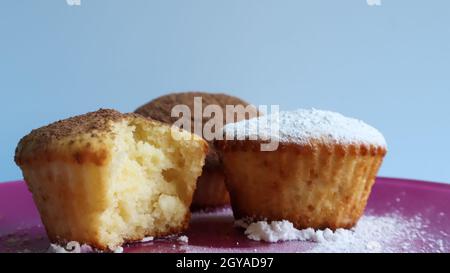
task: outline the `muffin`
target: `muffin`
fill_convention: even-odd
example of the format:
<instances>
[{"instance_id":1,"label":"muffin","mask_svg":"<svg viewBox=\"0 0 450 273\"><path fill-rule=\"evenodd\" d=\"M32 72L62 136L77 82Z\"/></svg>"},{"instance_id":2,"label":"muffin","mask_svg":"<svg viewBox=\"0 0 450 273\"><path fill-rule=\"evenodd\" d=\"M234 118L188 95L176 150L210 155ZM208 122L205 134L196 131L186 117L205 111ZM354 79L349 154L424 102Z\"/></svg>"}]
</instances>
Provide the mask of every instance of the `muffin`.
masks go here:
<instances>
[{"instance_id":1,"label":"muffin","mask_svg":"<svg viewBox=\"0 0 450 273\"><path fill-rule=\"evenodd\" d=\"M182 93L174 93L162 96L153 100L137 109L135 113L163 122L170 124L174 124L180 117L172 117L171 112L174 106L179 105L185 105L190 109L191 113L194 113L194 97L202 97L202 110L209 105L216 105L220 107L224 114L220 123L224 125L227 121L225 117L226 105L246 107L247 112L244 116L234 115L232 122L236 122L243 119L247 119L258 116L258 110L246 102L238 98L224 94L220 94L199 92L186 92ZM197 186L194 196L192 206L193 209L200 209L217 206L221 206L229 204L229 196L224 183L224 174L216 151L212 139L209 142L209 148L202 174L198 179ZM191 116L191 128L185 128L195 132L195 125L199 128L203 129L205 124L211 119L202 115L201 118L195 119L193 114ZM221 126L214 130L222 130Z\"/></svg>"},{"instance_id":2,"label":"muffin","mask_svg":"<svg viewBox=\"0 0 450 273\"><path fill-rule=\"evenodd\" d=\"M147 236L161 236L180 232L186 229L190 218L189 210L196 184L196 179L201 173L207 151L207 143L199 137L181 129L148 119L136 114L123 114L113 110L104 110L100 110L53 123L35 130L20 140L15 153L15 162L21 168L26 182L35 202L51 242L64 244L71 241L88 244L96 248L113 250L125 242L140 240Z\"/></svg>"},{"instance_id":3,"label":"muffin","mask_svg":"<svg viewBox=\"0 0 450 273\"><path fill-rule=\"evenodd\" d=\"M312 109L284 112L226 125L223 129L225 138L215 143L222 160L226 177L226 185L230 194L232 209L236 219L242 218L273 221L287 220L293 223L296 228L332 229L353 227L362 215L377 174L387 150L385 139L379 131L361 121L343 116L337 113ZM261 145L269 140L279 143L277 149L272 151L261 151Z\"/></svg>"}]
</instances>

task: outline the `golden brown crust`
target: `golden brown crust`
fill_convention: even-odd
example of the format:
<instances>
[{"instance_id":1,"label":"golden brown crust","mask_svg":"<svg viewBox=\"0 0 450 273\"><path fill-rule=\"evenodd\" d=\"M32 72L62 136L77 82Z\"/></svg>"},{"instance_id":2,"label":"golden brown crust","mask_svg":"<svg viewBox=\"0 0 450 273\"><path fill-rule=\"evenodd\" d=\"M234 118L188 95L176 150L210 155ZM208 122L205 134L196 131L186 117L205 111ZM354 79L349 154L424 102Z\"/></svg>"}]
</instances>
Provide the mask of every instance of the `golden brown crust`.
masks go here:
<instances>
[{"instance_id":1,"label":"golden brown crust","mask_svg":"<svg viewBox=\"0 0 450 273\"><path fill-rule=\"evenodd\" d=\"M219 151L223 162L227 187L229 191L233 213L236 219L250 217L254 219L281 220L289 220L298 228L349 228L354 226L363 213L378 170L386 153L384 148L375 146L357 145L327 144L318 141L303 145L288 143L281 143L278 150L270 152L260 152L260 144L256 141L216 141L216 145Z\"/></svg>"},{"instance_id":2,"label":"golden brown crust","mask_svg":"<svg viewBox=\"0 0 450 273\"><path fill-rule=\"evenodd\" d=\"M119 234L125 242L143 239L137 236L162 236L181 232L187 228L189 221L189 209L195 187L196 179L200 174L209 145L200 137L164 123L146 118L138 114L122 114L114 110L102 110L60 121L35 130L20 141L16 154L16 161L22 169L24 177L36 203L51 242L65 243L69 240L88 244L99 249L117 246L123 242L103 233L102 213L112 208L114 198L110 194L114 188L111 175L111 167L116 166L112 160L124 135L130 133L133 126L136 139L145 138L149 143L163 141L167 137L191 136L182 146L194 144L190 159L197 163L190 171L193 177L177 185L176 195L183 204L187 214L180 216L179 220L154 228L149 228L135 233ZM157 133L153 135L153 127Z\"/></svg>"},{"instance_id":3,"label":"golden brown crust","mask_svg":"<svg viewBox=\"0 0 450 273\"><path fill-rule=\"evenodd\" d=\"M197 180L197 186L194 195L193 199L194 201L191 206L191 210L193 211L202 209L206 207L218 207L223 206L229 204L229 195L224 182L225 178L222 167L221 169L214 168L204 168L201 176Z\"/></svg>"},{"instance_id":4,"label":"golden brown crust","mask_svg":"<svg viewBox=\"0 0 450 273\"><path fill-rule=\"evenodd\" d=\"M87 162L91 162L100 166L107 162L109 155L103 144L111 140L114 136L112 129L112 123L127 119L145 119L146 122L157 123L160 125L167 126L166 124L146 118L138 114L132 113L123 114L115 110L109 109L99 109L99 110L76 116L55 122L32 131L21 139L16 149L14 159L17 165L21 165L39 162L49 162L55 160L59 160L69 162L76 162L80 164ZM70 153L59 151L60 146L65 146Z\"/></svg>"},{"instance_id":5,"label":"golden brown crust","mask_svg":"<svg viewBox=\"0 0 450 273\"><path fill-rule=\"evenodd\" d=\"M66 137L95 131L97 133L110 131L110 126L109 121L117 121L123 119L125 115L115 110L109 109L99 109L99 110L57 121L37 129L31 131L31 133L24 137L21 142L32 142L38 146L47 146L52 142Z\"/></svg>"},{"instance_id":6,"label":"golden brown crust","mask_svg":"<svg viewBox=\"0 0 450 273\"><path fill-rule=\"evenodd\" d=\"M49 150L40 152L41 151L36 151L35 153L31 154L16 156L16 164L20 166L30 164L43 164L54 161L70 162L74 162L80 164L84 164L90 162L98 166L101 166L105 165L109 158L110 154L106 149L99 149L97 150L93 149L88 148L84 149L77 149L70 153L61 153L57 151L53 151Z\"/></svg>"},{"instance_id":7,"label":"golden brown crust","mask_svg":"<svg viewBox=\"0 0 450 273\"><path fill-rule=\"evenodd\" d=\"M59 153L52 148L53 144L67 139L67 146L72 147L76 150L73 154L71 159L65 157L65 160L69 160L82 161L91 160L100 165L106 157L105 152L97 151L93 146L91 141L96 140L111 133L111 121L117 121L125 118L127 116L115 110L107 109L100 109L100 110L58 121L34 130L20 140L15 153L15 164L22 165L39 157L48 161L58 157ZM78 138L83 134L84 138Z\"/></svg>"},{"instance_id":8,"label":"golden brown crust","mask_svg":"<svg viewBox=\"0 0 450 273\"><path fill-rule=\"evenodd\" d=\"M239 105L248 106L249 103L239 98L221 93L191 92L182 92L180 93L173 93L159 97L136 109L135 112L142 115L165 123L172 124L180 118L178 117L171 117L171 111L174 106L183 104L189 107L193 114L194 106L194 97L202 97L202 104L203 108L208 105L217 105L221 107L224 112L225 110L225 105ZM194 116L192 114L192 127L194 122L200 123L202 127L211 118L205 117L201 120L194 120ZM250 115L255 118L258 114L257 109L255 107Z\"/></svg>"},{"instance_id":9,"label":"golden brown crust","mask_svg":"<svg viewBox=\"0 0 450 273\"><path fill-rule=\"evenodd\" d=\"M362 144L344 144L332 143L328 144L320 141L311 140L309 144L288 143L284 142L279 143L277 151L292 150L299 154L310 154L319 146L329 152L329 153L334 152L341 156L350 155L371 155L373 156L378 155L385 156L387 152L386 148L382 146ZM215 140L214 145L217 151L260 151L263 141L251 140Z\"/></svg>"}]
</instances>

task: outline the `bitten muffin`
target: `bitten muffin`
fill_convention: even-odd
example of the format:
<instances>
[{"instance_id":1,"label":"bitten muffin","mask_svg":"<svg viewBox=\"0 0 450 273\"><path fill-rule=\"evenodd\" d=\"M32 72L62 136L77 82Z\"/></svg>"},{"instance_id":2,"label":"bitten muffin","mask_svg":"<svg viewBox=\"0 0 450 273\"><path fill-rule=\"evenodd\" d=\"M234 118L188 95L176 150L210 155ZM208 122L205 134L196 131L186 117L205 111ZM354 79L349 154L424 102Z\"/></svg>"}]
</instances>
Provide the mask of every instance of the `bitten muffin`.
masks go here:
<instances>
[{"instance_id":1,"label":"bitten muffin","mask_svg":"<svg viewBox=\"0 0 450 273\"><path fill-rule=\"evenodd\" d=\"M140 240L147 236L161 236L180 232L187 228L190 217L189 207L191 203L196 184L196 179L201 173L207 151L207 143L199 137L181 129L148 119L136 114L123 114L113 110L101 110L59 121L35 130L20 140L16 150L15 161L22 171L28 187L32 194L51 242L64 244L70 241L75 241L88 244L99 249L114 249L125 242Z\"/></svg>"},{"instance_id":2,"label":"bitten muffin","mask_svg":"<svg viewBox=\"0 0 450 273\"><path fill-rule=\"evenodd\" d=\"M386 152L386 143L382 134L374 128L361 121L343 116L337 113L312 109L284 112L227 125L223 128L226 139L216 141L216 146L220 152L226 176L226 185L230 194L232 208L236 219L246 218L256 220L287 220L293 223L296 228L332 229L353 227L362 215L378 171ZM269 140L278 142L278 148L273 151L260 151L261 145Z\"/></svg>"},{"instance_id":3,"label":"bitten muffin","mask_svg":"<svg viewBox=\"0 0 450 273\"><path fill-rule=\"evenodd\" d=\"M159 97L138 108L135 112L142 115L165 123L172 124L176 122L179 118L178 116L172 117L171 112L174 106L179 105L186 105L190 110L192 114L191 119L191 132L195 132L194 126L197 126L203 130L205 124L210 120L210 117L203 116L199 119L194 119L194 97L202 97L202 107L203 109L209 105L218 105L222 110L224 114L220 124L225 124L227 121L225 117L226 109L226 105L235 106L243 106L247 111L245 116L234 115L232 122L236 122L241 120L255 117L259 115L257 109L246 102L238 98L224 94L217 93L191 92L186 92L182 93L173 93ZM229 196L224 183L224 174L216 151L212 141L208 141L209 145L209 152L208 152L202 174L198 179L197 187L193 197L192 209L199 209L216 206L220 206L229 204ZM221 126L214 129L221 130Z\"/></svg>"}]
</instances>

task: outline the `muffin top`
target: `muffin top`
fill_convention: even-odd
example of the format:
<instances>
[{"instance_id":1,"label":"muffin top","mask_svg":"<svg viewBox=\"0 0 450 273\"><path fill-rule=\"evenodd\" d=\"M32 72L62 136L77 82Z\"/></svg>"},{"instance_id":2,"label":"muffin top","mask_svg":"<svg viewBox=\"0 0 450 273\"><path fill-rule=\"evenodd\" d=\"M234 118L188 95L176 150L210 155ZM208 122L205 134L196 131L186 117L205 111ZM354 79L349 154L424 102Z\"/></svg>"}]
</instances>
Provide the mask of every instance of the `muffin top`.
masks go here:
<instances>
[{"instance_id":1,"label":"muffin top","mask_svg":"<svg viewBox=\"0 0 450 273\"><path fill-rule=\"evenodd\" d=\"M288 143L307 144L314 140L318 140L324 143L355 144L364 144L373 145L385 148L387 145L384 137L378 130L360 120L347 117L335 112L312 109L301 109L293 111L282 111L277 113L248 120L228 124L223 128L224 134L227 140L235 139L240 140L277 140L281 143Z\"/></svg>"},{"instance_id":2,"label":"muffin top","mask_svg":"<svg viewBox=\"0 0 450 273\"><path fill-rule=\"evenodd\" d=\"M194 109L194 97L202 97L202 106L203 108L209 105L218 105L225 112L225 105L240 105L247 106L250 104L239 98L221 93L190 92L183 92L181 93L173 93L159 97L136 109L135 112L144 116L163 122L171 124L178 120L180 117L171 117L171 111L174 106L182 104L188 106L193 114ZM196 120L192 114L191 118L193 127L193 123L201 124L202 128L205 123L211 118L207 117ZM255 107L251 113L252 117L257 116L257 111Z\"/></svg>"},{"instance_id":3,"label":"muffin top","mask_svg":"<svg viewBox=\"0 0 450 273\"><path fill-rule=\"evenodd\" d=\"M91 151L95 156L100 149L107 143L111 143L116 134L113 129L113 124L126 120L141 121L150 124L171 127L164 123L146 118L138 114L132 113L128 113L124 114L112 109L100 109L96 111L54 122L48 125L33 130L27 135L20 140L17 146L14 157L16 164L20 165L35 158L53 154L61 149L61 147L66 147L68 151L76 152L79 151ZM100 155L97 161L104 161L104 155Z\"/></svg>"},{"instance_id":4,"label":"muffin top","mask_svg":"<svg viewBox=\"0 0 450 273\"><path fill-rule=\"evenodd\" d=\"M226 122L225 117L225 113L226 105L241 105L245 107L250 104L245 101L236 97L221 93L189 92L183 92L181 93L173 93L159 97L136 109L135 112L149 118L170 124L172 124L177 121L180 117L171 117L171 111L174 106L182 104L187 106L191 111L191 132L195 132L193 129L195 125L203 127L206 122L210 120L210 117L202 117L202 119L195 119L193 114L194 112L194 97L202 97L202 105L203 109L208 105L217 105L222 108L224 115L223 125ZM209 141L209 151L206 160L207 162L206 167L212 167L219 166L219 159L212 141ZM246 118L259 116L259 114L256 108L252 106ZM235 121L240 121L239 116L237 116ZM223 128L214 128L217 130L221 130Z\"/></svg>"},{"instance_id":5,"label":"muffin top","mask_svg":"<svg viewBox=\"0 0 450 273\"><path fill-rule=\"evenodd\" d=\"M99 110L61 120L54 122L50 124L31 131L31 133L26 137L41 141L45 143L53 139L60 139L72 135L83 133L94 130L101 131L109 131L110 129L109 121L117 121L123 119L125 115L115 110L109 109L99 109Z\"/></svg>"}]
</instances>

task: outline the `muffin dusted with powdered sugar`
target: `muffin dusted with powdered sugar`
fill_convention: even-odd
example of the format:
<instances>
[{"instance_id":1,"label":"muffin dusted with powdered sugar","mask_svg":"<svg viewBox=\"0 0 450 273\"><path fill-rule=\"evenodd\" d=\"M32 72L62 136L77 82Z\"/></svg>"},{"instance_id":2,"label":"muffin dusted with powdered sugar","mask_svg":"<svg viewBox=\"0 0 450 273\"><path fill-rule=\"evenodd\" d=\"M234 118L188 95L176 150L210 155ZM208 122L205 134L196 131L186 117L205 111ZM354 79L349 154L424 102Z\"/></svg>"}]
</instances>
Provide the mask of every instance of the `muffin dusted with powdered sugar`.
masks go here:
<instances>
[{"instance_id":1,"label":"muffin dusted with powdered sugar","mask_svg":"<svg viewBox=\"0 0 450 273\"><path fill-rule=\"evenodd\" d=\"M308 110L302 109L292 111L284 111L270 115L262 116L257 119L245 120L235 123L226 124L224 128L227 138L236 139L271 139L286 143L291 142L301 144L309 143L313 139L320 140L331 143L337 142L344 144L352 144L364 143L369 145L373 144L382 147L386 147L386 142L384 136L376 129L360 120L346 117L339 113L313 109Z\"/></svg>"},{"instance_id":2,"label":"muffin dusted with powdered sugar","mask_svg":"<svg viewBox=\"0 0 450 273\"><path fill-rule=\"evenodd\" d=\"M378 130L359 120L346 117L338 113L313 109L309 110L286 111L226 125L223 129L225 138L215 142L220 154L226 177L226 184L230 194L232 208L236 219L251 217L252 219L277 220L288 220L298 228L349 228L354 226L363 213L374 181L387 150L386 140ZM261 144L269 142L276 143L276 149L272 151L261 151Z\"/></svg>"}]
</instances>

